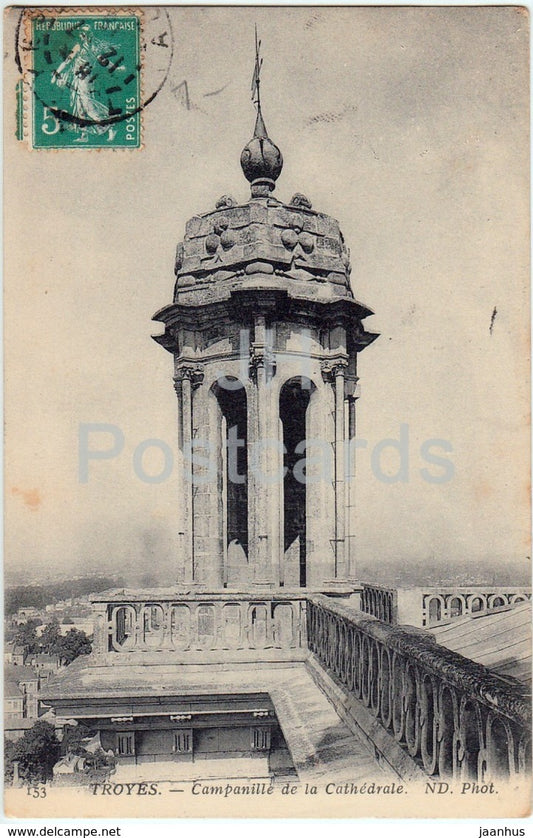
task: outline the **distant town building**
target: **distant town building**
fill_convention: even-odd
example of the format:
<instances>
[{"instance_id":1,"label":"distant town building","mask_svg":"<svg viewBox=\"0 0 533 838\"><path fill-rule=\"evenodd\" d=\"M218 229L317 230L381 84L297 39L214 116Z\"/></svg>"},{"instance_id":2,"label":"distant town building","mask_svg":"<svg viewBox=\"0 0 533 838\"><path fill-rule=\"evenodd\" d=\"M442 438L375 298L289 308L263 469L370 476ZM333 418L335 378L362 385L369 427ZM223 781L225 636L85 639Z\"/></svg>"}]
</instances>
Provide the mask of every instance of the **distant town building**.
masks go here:
<instances>
[{"instance_id":1,"label":"distant town building","mask_svg":"<svg viewBox=\"0 0 533 838\"><path fill-rule=\"evenodd\" d=\"M23 719L24 715L24 697L22 692L16 682L12 681L6 681L4 688L4 715L6 719L15 718Z\"/></svg>"},{"instance_id":2,"label":"distant town building","mask_svg":"<svg viewBox=\"0 0 533 838\"><path fill-rule=\"evenodd\" d=\"M4 668L4 712L6 719L37 719L39 715L39 692L46 680L41 679L38 672L32 667L25 665L6 664Z\"/></svg>"},{"instance_id":3,"label":"distant town building","mask_svg":"<svg viewBox=\"0 0 533 838\"><path fill-rule=\"evenodd\" d=\"M53 673L61 669L62 665L60 657L56 654L39 653L34 655L29 656L29 663L38 673Z\"/></svg>"},{"instance_id":4,"label":"distant town building","mask_svg":"<svg viewBox=\"0 0 533 838\"><path fill-rule=\"evenodd\" d=\"M35 722L35 719L25 718L21 718L13 716L4 720L4 734L6 738L11 741L16 741L22 738L26 732L32 728Z\"/></svg>"},{"instance_id":5,"label":"distant town building","mask_svg":"<svg viewBox=\"0 0 533 838\"><path fill-rule=\"evenodd\" d=\"M26 622L31 619L35 619L40 617L41 612L38 608L34 607L25 607L23 608L19 608L15 615L18 622Z\"/></svg>"},{"instance_id":6,"label":"distant town building","mask_svg":"<svg viewBox=\"0 0 533 838\"><path fill-rule=\"evenodd\" d=\"M26 657L26 649L23 645L18 645L13 642L7 642L4 647L4 664L23 665Z\"/></svg>"}]
</instances>

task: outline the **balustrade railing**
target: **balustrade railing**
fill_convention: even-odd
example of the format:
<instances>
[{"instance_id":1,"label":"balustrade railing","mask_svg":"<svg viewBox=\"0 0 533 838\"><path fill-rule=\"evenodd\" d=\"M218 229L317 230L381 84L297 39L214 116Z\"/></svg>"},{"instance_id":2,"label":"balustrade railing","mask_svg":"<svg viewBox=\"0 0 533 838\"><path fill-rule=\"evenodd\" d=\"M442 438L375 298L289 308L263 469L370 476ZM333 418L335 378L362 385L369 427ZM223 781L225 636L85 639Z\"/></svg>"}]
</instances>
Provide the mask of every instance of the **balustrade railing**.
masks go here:
<instances>
[{"instance_id":1,"label":"balustrade railing","mask_svg":"<svg viewBox=\"0 0 533 838\"><path fill-rule=\"evenodd\" d=\"M493 778L517 778L528 770L531 758L530 708L525 686L502 679L482 666L439 645L425 632L390 624L386 621L394 616L395 600L388 598L380 620L342 604L342 600L320 594L268 593L170 593L115 591L95 596L94 666L106 655L106 664L137 661L136 653L166 653L164 660L182 662L249 660L305 660L310 650L326 672L336 678L431 776L485 782Z\"/></svg>"},{"instance_id":2,"label":"balustrade railing","mask_svg":"<svg viewBox=\"0 0 533 838\"><path fill-rule=\"evenodd\" d=\"M305 597L297 598L282 595L252 598L249 594L211 594L203 597L201 593L164 597L160 594L154 599L116 594L111 600L93 600L96 613L95 620L94 649L96 653L114 653L125 655L134 652L178 652L186 660L191 654L220 650L234 651L245 650L293 650L306 648Z\"/></svg>"},{"instance_id":3,"label":"balustrade railing","mask_svg":"<svg viewBox=\"0 0 533 838\"><path fill-rule=\"evenodd\" d=\"M363 584L361 591L361 610L389 624L408 624L422 627L433 626L467 616L479 616L514 606L521 602L531 600L531 589L516 587L463 586L437 587L390 588L377 585Z\"/></svg>"},{"instance_id":4,"label":"balustrade railing","mask_svg":"<svg viewBox=\"0 0 533 838\"><path fill-rule=\"evenodd\" d=\"M530 708L528 698L520 684L507 684L482 666L436 644L431 637L369 618L326 596L314 595L307 599L307 626L309 648L329 674L333 674L370 712L410 755L432 776L484 782L493 779L515 779L529 769L531 757Z\"/></svg>"},{"instance_id":5,"label":"balustrade railing","mask_svg":"<svg viewBox=\"0 0 533 838\"><path fill-rule=\"evenodd\" d=\"M432 626L444 622L448 622L463 616L479 616L513 606L531 599L531 590L523 588L475 587L454 587L446 588L425 589L421 592L422 616L422 626Z\"/></svg>"},{"instance_id":6,"label":"balustrade railing","mask_svg":"<svg viewBox=\"0 0 533 838\"><path fill-rule=\"evenodd\" d=\"M397 590L374 585L363 584L361 592L361 610L381 620L390 624L397 622L396 618L397 604Z\"/></svg>"}]
</instances>

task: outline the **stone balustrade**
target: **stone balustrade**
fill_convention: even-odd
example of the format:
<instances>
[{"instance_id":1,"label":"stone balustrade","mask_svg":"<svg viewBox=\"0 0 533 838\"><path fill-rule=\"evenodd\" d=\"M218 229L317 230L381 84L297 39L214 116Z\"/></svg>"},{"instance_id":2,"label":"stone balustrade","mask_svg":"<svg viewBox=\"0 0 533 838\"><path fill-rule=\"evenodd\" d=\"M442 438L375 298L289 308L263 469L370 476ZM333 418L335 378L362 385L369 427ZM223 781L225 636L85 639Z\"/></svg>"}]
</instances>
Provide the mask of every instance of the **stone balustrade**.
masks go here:
<instances>
[{"instance_id":1,"label":"stone balustrade","mask_svg":"<svg viewBox=\"0 0 533 838\"><path fill-rule=\"evenodd\" d=\"M524 587L479 586L419 587L406 589L402 588L390 588L377 585L363 584L361 594L361 610L390 624L406 624L423 627L446 623L461 617L487 614L531 599L531 589Z\"/></svg>"},{"instance_id":2,"label":"stone balustrade","mask_svg":"<svg viewBox=\"0 0 533 838\"><path fill-rule=\"evenodd\" d=\"M229 593L122 591L107 592L92 598L96 615L92 666L150 662L150 654L162 663L212 663L313 660L368 716L369 722L382 732L386 742L394 742L429 775L436 778L487 782L495 778L514 780L528 770L531 754L529 695L520 683L500 678L481 665L437 644L431 635L417 628L389 624L395 617L395 591L384 589L380 620L357 609L340 598L307 592ZM364 607L376 607L376 601L362 599Z\"/></svg>"},{"instance_id":3,"label":"stone balustrade","mask_svg":"<svg viewBox=\"0 0 533 838\"><path fill-rule=\"evenodd\" d=\"M494 778L514 780L529 769L531 755L530 711L528 698L522 685L506 683L482 666L436 644L433 638L422 633L386 624L322 595L312 595L307 601L308 645L321 666L350 692L430 776L485 782Z\"/></svg>"},{"instance_id":4,"label":"stone balustrade","mask_svg":"<svg viewBox=\"0 0 533 838\"><path fill-rule=\"evenodd\" d=\"M397 622L396 618L397 608L397 590L376 585L363 584L360 597L361 606L361 610L387 623L392 624Z\"/></svg>"},{"instance_id":5,"label":"stone balustrade","mask_svg":"<svg viewBox=\"0 0 533 838\"><path fill-rule=\"evenodd\" d=\"M292 595L263 595L215 593L203 596L201 592L185 594L154 592L158 595L151 598L148 593L123 591L92 598L95 614L94 651L96 655L113 654L114 659L131 658L133 653L167 653L173 661L172 653L177 653L184 663L199 655L203 661L210 652L225 651L224 660L230 659L227 653L253 651L254 655L264 652L271 656L277 652L285 652L289 658L294 651L306 649L305 597Z\"/></svg>"}]
</instances>

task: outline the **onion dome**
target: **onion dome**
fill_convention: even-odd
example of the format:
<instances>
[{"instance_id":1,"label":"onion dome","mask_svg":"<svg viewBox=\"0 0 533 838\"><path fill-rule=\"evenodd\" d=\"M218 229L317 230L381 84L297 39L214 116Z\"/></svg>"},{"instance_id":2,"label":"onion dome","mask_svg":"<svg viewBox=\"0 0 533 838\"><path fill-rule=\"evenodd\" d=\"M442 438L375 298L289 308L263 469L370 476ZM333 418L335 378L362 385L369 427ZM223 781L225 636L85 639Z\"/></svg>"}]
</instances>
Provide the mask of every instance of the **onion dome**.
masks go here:
<instances>
[{"instance_id":1,"label":"onion dome","mask_svg":"<svg viewBox=\"0 0 533 838\"><path fill-rule=\"evenodd\" d=\"M246 178L252 185L252 197L265 197L275 188L275 182L281 173L283 165L283 159L280 149L269 139L260 108L258 111L253 138L247 144L242 151L240 161L243 172Z\"/></svg>"}]
</instances>

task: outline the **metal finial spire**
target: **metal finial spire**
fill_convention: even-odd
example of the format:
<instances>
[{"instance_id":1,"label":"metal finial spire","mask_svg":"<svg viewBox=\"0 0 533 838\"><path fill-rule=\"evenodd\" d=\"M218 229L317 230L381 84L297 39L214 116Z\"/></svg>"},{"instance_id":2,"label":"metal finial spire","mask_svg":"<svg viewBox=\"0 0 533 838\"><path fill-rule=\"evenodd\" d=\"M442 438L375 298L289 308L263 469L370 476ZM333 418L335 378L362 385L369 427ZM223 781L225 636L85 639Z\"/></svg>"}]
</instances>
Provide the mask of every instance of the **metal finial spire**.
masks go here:
<instances>
[{"instance_id":1,"label":"metal finial spire","mask_svg":"<svg viewBox=\"0 0 533 838\"><path fill-rule=\"evenodd\" d=\"M255 25L255 63L251 86L252 96L252 100L257 110L257 116L254 134L255 137L265 138L268 136L261 111L260 88L260 76L263 60L260 55L261 42L258 38L257 25Z\"/></svg>"},{"instance_id":2,"label":"metal finial spire","mask_svg":"<svg viewBox=\"0 0 533 838\"><path fill-rule=\"evenodd\" d=\"M282 170L283 160L280 150L269 138L261 111L260 90L260 74L263 62L260 53L261 42L258 38L257 27L255 25L255 65L251 85L252 99L257 111L254 134L241 153L241 164L245 177L252 185L252 198L267 197L274 188L277 179Z\"/></svg>"}]
</instances>

